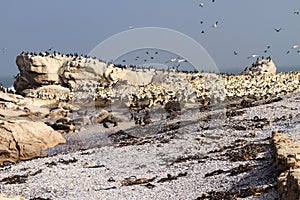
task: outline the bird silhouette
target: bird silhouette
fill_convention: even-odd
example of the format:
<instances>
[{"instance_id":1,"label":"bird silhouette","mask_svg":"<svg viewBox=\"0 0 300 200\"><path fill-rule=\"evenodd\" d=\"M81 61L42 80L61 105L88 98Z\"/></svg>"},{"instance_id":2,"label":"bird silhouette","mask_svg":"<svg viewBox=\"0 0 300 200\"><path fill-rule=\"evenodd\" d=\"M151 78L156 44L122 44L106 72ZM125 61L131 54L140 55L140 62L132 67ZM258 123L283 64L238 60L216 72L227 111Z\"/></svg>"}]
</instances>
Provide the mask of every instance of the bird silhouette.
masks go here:
<instances>
[{"instance_id":1,"label":"bird silhouette","mask_svg":"<svg viewBox=\"0 0 300 200\"><path fill-rule=\"evenodd\" d=\"M218 28L218 22L217 20L213 26L214 28Z\"/></svg>"},{"instance_id":2,"label":"bird silhouette","mask_svg":"<svg viewBox=\"0 0 300 200\"><path fill-rule=\"evenodd\" d=\"M238 54L235 50L234 53L233 51L234 55L238 55Z\"/></svg>"},{"instance_id":3,"label":"bird silhouette","mask_svg":"<svg viewBox=\"0 0 300 200\"><path fill-rule=\"evenodd\" d=\"M285 53L288 54L289 54L291 50L296 49L300 47L300 45L294 45Z\"/></svg>"},{"instance_id":4,"label":"bird silhouette","mask_svg":"<svg viewBox=\"0 0 300 200\"><path fill-rule=\"evenodd\" d=\"M298 11L294 11L294 12L295 15L299 15L300 12Z\"/></svg>"},{"instance_id":5,"label":"bird silhouette","mask_svg":"<svg viewBox=\"0 0 300 200\"><path fill-rule=\"evenodd\" d=\"M277 32L279 32L283 29L281 28L275 28L273 29Z\"/></svg>"}]
</instances>

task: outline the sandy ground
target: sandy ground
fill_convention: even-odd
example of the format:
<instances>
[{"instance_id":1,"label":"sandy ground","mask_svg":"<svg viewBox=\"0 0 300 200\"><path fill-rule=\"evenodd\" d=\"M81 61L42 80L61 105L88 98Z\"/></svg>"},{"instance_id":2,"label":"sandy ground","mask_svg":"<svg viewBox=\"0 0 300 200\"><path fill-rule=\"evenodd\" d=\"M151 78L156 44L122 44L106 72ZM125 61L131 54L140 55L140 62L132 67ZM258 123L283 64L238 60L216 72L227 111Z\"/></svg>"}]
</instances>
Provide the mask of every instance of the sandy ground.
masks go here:
<instances>
[{"instance_id":1,"label":"sandy ground","mask_svg":"<svg viewBox=\"0 0 300 200\"><path fill-rule=\"evenodd\" d=\"M274 199L278 197L276 186L277 173L270 139L273 130L281 130L300 142L299 121L300 98L298 93L284 98L280 101L248 108L238 108L227 112L227 117L216 117L218 113L225 113L221 110L212 112L196 112L189 110L173 120L159 120L148 125L135 127L132 122L119 123L118 127L106 129L100 125L87 127L79 133L68 135L69 143L47 151L52 156L17 163L16 165L0 167L0 192L9 195L19 195L29 199L38 199L38 197L45 199ZM87 150L77 150L83 147Z\"/></svg>"}]
</instances>

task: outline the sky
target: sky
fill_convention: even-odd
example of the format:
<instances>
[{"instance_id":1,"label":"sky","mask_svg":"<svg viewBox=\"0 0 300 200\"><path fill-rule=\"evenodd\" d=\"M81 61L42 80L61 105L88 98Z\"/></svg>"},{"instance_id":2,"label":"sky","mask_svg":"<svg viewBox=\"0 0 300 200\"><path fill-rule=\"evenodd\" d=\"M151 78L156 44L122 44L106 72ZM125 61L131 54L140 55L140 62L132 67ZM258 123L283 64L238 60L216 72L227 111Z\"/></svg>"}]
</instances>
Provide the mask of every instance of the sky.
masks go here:
<instances>
[{"instance_id":1,"label":"sky","mask_svg":"<svg viewBox=\"0 0 300 200\"><path fill-rule=\"evenodd\" d=\"M135 28L152 27L159 27L177 31L193 39L204 48L214 61L220 72L227 72L238 73L255 61L246 57L252 54L271 56L280 71L300 70L300 54L295 50L288 54L285 54L291 46L300 44L300 15L295 15L294 11L300 11L300 0L294 0L217 0L213 3L209 0L162 0L88 0L84 1L74 0L53 0L49 1L31 0L24 1L14 0L3 0L0 4L0 77L12 77L18 73L15 57L23 51L39 52L45 51L52 46L54 50L64 53L72 53L87 54L100 43L114 35L127 30L131 26ZM218 28L211 27L218 20ZM276 32L273 28L282 28L281 32ZM269 47L267 54L263 52ZM201 2L204 6L200 7ZM234 55L235 50L238 54Z\"/></svg>"}]
</instances>

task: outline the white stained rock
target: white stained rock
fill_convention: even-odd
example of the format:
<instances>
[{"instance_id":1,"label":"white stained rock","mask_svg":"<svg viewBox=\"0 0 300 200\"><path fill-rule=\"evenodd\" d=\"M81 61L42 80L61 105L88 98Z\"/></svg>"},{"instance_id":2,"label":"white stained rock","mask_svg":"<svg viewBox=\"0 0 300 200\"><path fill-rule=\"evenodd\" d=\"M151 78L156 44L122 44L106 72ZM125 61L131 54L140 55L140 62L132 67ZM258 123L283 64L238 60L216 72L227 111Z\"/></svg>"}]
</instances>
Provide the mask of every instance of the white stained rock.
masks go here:
<instances>
[{"instance_id":1,"label":"white stained rock","mask_svg":"<svg viewBox=\"0 0 300 200\"><path fill-rule=\"evenodd\" d=\"M244 69L241 74L244 75L252 75L269 74L276 74L276 66L272 59L268 60L269 59L263 59L255 62L252 67Z\"/></svg>"}]
</instances>

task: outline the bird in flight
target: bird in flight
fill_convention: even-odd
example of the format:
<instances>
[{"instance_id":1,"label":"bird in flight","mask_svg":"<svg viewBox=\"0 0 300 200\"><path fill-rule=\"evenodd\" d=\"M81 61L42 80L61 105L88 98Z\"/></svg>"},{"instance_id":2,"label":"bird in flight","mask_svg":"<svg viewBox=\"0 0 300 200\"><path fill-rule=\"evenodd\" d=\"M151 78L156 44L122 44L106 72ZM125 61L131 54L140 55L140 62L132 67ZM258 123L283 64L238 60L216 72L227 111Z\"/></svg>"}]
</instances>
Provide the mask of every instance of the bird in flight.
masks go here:
<instances>
[{"instance_id":1,"label":"bird in flight","mask_svg":"<svg viewBox=\"0 0 300 200\"><path fill-rule=\"evenodd\" d=\"M253 54L247 57L248 59L252 58L259 57L259 55Z\"/></svg>"},{"instance_id":2,"label":"bird in flight","mask_svg":"<svg viewBox=\"0 0 300 200\"><path fill-rule=\"evenodd\" d=\"M201 2L199 5L199 7L203 7L204 5L205 4Z\"/></svg>"},{"instance_id":3,"label":"bird in flight","mask_svg":"<svg viewBox=\"0 0 300 200\"><path fill-rule=\"evenodd\" d=\"M200 32L203 34L206 32L203 30Z\"/></svg>"},{"instance_id":4,"label":"bird in flight","mask_svg":"<svg viewBox=\"0 0 300 200\"><path fill-rule=\"evenodd\" d=\"M300 47L300 45L294 45L285 53L288 54L289 54L291 50L295 49Z\"/></svg>"},{"instance_id":5,"label":"bird in flight","mask_svg":"<svg viewBox=\"0 0 300 200\"><path fill-rule=\"evenodd\" d=\"M235 50L234 53L233 51L234 55L238 55L238 54Z\"/></svg>"},{"instance_id":6,"label":"bird in flight","mask_svg":"<svg viewBox=\"0 0 300 200\"><path fill-rule=\"evenodd\" d=\"M295 16L296 15L299 15L300 11L294 11Z\"/></svg>"},{"instance_id":7,"label":"bird in flight","mask_svg":"<svg viewBox=\"0 0 300 200\"><path fill-rule=\"evenodd\" d=\"M172 62L177 62L177 59L179 58L171 58L171 59L165 62L165 63Z\"/></svg>"},{"instance_id":8,"label":"bird in flight","mask_svg":"<svg viewBox=\"0 0 300 200\"><path fill-rule=\"evenodd\" d=\"M7 53L7 48L3 48L2 51L2 53Z\"/></svg>"},{"instance_id":9,"label":"bird in flight","mask_svg":"<svg viewBox=\"0 0 300 200\"><path fill-rule=\"evenodd\" d=\"M218 28L218 22L217 20L213 26L214 28Z\"/></svg>"},{"instance_id":10,"label":"bird in flight","mask_svg":"<svg viewBox=\"0 0 300 200\"><path fill-rule=\"evenodd\" d=\"M187 62L187 60L185 59L178 59L177 61L178 63Z\"/></svg>"},{"instance_id":11,"label":"bird in flight","mask_svg":"<svg viewBox=\"0 0 300 200\"><path fill-rule=\"evenodd\" d=\"M283 29L281 28L275 28L273 29L277 32L279 32Z\"/></svg>"}]
</instances>

